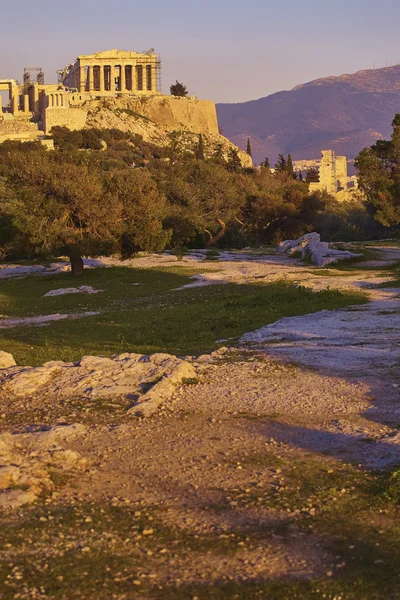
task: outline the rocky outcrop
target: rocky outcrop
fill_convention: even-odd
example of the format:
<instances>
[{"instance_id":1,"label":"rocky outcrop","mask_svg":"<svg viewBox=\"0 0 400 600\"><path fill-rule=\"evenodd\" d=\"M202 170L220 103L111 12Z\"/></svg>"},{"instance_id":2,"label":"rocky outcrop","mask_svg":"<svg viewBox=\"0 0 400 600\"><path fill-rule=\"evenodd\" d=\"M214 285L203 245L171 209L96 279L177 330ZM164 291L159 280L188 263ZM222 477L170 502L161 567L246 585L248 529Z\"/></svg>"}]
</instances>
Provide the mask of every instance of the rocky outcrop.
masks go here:
<instances>
[{"instance_id":1,"label":"rocky outcrop","mask_svg":"<svg viewBox=\"0 0 400 600\"><path fill-rule=\"evenodd\" d=\"M16 365L16 363L12 355L9 353L2 351L0 351L0 369L6 369L10 367L12 367Z\"/></svg>"},{"instance_id":2,"label":"rocky outcrop","mask_svg":"<svg viewBox=\"0 0 400 600\"><path fill-rule=\"evenodd\" d=\"M0 372L0 386L5 392L21 398L43 393L67 397L72 396L86 398L93 400L123 396L131 401L130 412L144 416L152 415L161 403L172 396L177 386L184 383L185 379L192 379L196 377L196 373L191 363L171 355L159 353L150 356L126 353L112 358L87 356L77 363L70 363L59 361L51 361L40 367L11 367Z\"/></svg>"},{"instance_id":3,"label":"rocky outcrop","mask_svg":"<svg viewBox=\"0 0 400 600\"><path fill-rule=\"evenodd\" d=\"M44 491L48 492L54 489L52 474L56 471L60 473L69 473L87 468L87 461L77 452L66 447L69 442L84 435L86 431L86 427L80 424L62 426L34 428L23 433L1 433L0 438L0 508L14 508L33 502Z\"/></svg>"},{"instance_id":4,"label":"rocky outcrop","mask_svg":"<svg viewBox=\"0 0 400 600\"><path fill-rule=\"evenodd\" d=\"M300 253L302 259L310 259L312 263L318 266L323 266L343 260L353 259L362 257L362 254L358 254L345 250L338 250L329 247L328 243L320 241L320 235L314 232L305 235L296 240L289 240L279 243L276 251L280 254L286 254L290 256Z\"/></svg>"}]
</instances>

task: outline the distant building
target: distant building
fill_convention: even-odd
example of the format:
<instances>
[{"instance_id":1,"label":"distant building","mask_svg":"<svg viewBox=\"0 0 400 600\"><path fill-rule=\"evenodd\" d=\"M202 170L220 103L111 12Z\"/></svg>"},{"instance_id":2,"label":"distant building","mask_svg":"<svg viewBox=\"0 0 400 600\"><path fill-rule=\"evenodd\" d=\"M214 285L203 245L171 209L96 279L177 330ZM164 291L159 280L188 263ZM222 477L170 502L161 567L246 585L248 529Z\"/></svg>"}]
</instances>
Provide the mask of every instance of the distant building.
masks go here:
<instances>
[{"instance_id":1,"label":"distant building","mask_svg":"<svg viewBox=\"0 0 400 600\"><path fill-rule=\"evenodd\" d=\"M319 181L311 182L309 186L310 193L317 191L325 191L339 200L350 200L352 196L350 188L357 189L356 177L349 178L347 171L347 160L345 156L337 156L333 150L321 150L321 159L313 160L298 160L293 163L295 172L302 173L303 179L306 179L307 175L310 171L316 171L318 175ZM351 186L348 185L351 180Z\"/></svg>"}]
</instances>

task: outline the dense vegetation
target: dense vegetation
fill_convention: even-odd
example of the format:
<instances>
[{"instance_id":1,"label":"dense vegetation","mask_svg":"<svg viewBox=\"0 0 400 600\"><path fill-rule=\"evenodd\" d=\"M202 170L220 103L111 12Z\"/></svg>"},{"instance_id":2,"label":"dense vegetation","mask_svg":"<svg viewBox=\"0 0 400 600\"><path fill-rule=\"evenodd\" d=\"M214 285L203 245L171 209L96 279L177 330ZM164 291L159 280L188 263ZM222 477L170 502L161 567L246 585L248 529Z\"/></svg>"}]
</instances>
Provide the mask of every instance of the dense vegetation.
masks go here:
<instances>
[{"instance_id":1,"label":"dense vegetation","mask_svg":"<svg viewBox=\"0 0 400 600\"><path fill-rule=\"evenodd\" d=\"M359 173L359 184L366 197L369 208L377 221L385 227L398 226L400 222L400 114L396 114L392 124L393 128L392 140L378 140L371 148L366 148L358 155L356 163Z\"/></svg>"},{"instance_id":2,"label":"dense vegetation","mask_svg":"<svg viewBox=\"0 0 400 600\"><path fill-rule=\"evenodd\" d=\"M139 250L152 251L189 246L210 246L214 244L242 247L251 244L275 243L284 238L293 238L312 230L320 231L325 239L361 239L376 234L377 224L361 202L338 203L329 195L321 193L309 194L307 182L295 180L291 169L285 168L271 174L266 161L261 169L243 169L237 152L232 150L226 159L221 148L205 153L203 136L197 136L191 147L180 143L178 134L172 134L169 146L163 149L144 142L139 136L115 130L102 131L93 129L72 132L65 128L55 128L54 133L56 149L49 152L37 143L6 142L0 145L0 259L64 254L69 255L74 273L82 270L82 254L96 255L115 252L128 256Z\"/></svg>"}]
</instances>

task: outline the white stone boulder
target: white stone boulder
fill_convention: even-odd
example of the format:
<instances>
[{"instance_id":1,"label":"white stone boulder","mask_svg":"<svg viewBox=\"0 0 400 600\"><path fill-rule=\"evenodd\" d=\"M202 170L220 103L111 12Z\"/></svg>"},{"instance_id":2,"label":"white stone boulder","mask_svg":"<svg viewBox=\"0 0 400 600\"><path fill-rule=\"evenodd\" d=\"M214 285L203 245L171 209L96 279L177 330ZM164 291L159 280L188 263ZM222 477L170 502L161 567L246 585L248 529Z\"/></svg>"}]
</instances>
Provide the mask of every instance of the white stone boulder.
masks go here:
<instances>
[{"instance_id":1,"label":"white stone boulder","mask_svg":"<svg viewBox=\"0 0 400 600\"><path fill-rule=\"evenodd\" d=\"M315 232L307 234L295 240L288 240L281 242L277 245L277 252L280 254L286 254L290 255L302 250L306 246L313 244L320 243L320 235Z\"/></svg>"},{"instance_id":2,"label":"white stone boulder","mask_svg":"<svg viewBox=\"0 0 400 600\"><path fill-rule=\"evenodd\" d=\"M12 355L13 354L8 353L4 351L0 351L0 369L5 369L16 366L16 363Z\"/></svg>"},{"instance_id":3,"label":"white stone boulder","mask_svg":"<svg viewBox=\"0 0 400 600\"><path fill-rule=\"evenodd\" d=\"M319 233L314 232L305 235L296 240L289 240L279 243L276 251L280 254L286 254L290 256L300 252L302 259L310 258L311 262L318 266L325 266L343 260L348 260L362 257L362 254L358 254L345 250L338 250L331 248L327 242L321 242Z\"/></svg>"}]
</instances>

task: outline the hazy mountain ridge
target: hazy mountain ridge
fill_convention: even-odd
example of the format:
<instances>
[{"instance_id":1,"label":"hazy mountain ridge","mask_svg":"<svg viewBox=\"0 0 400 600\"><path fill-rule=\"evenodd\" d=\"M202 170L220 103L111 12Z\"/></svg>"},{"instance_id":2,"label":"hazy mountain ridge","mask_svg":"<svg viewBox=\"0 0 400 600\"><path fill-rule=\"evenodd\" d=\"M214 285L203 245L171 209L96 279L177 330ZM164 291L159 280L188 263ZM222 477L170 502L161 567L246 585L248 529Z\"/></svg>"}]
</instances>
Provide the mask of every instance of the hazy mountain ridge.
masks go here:
<instances>
[{"instance_id":1,"label":"hazy mountain ridge","mask_svg":"<svg viewBox=\"0 0 400 600\"><path fill-rule=\"evenodd\" d=\"M252 140L253 156L256 164L268 156L271 162L275 161L279 153L291 153L295 159L318 157L321 149L330 148L350 159L354 158L363 147L370 145L378 139L389 137L391 132L391 123L395 113L400 112L400 65L378 69L360 71L354 74L346 74L336 77L331 76L296 86L292 90L279 92L257 100L234 104L217 104L219 124L225 135L234 143L244 148L248 137Z\"/></svg>"}]
</instances>

